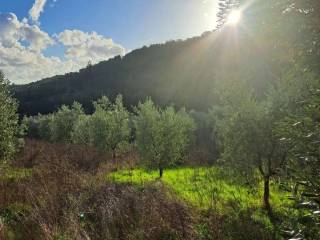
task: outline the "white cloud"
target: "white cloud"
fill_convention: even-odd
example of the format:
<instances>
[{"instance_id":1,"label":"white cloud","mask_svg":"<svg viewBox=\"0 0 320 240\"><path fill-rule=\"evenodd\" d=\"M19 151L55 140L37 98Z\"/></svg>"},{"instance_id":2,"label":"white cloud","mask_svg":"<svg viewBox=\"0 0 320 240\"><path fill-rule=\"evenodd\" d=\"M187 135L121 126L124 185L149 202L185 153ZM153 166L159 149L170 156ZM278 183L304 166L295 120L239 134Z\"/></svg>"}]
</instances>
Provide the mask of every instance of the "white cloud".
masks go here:
<instances>
[{"instance_id":1,"label":"white cloud","mask_svg":"<svg viewBox=\"0 0 320 240\"><path fill-rule=\"evenodd\" d=\"M54 41L46 32L41 31L39 27L35 25L31 26L25 23L23 23L21 27L21 32L23 40L25 40L29 42L29 47L30 49L35 51L39 51L43 50L47 48L47 46L51 45L55 42Z\"/></svg>"},{"instance_id":2,"label":"white cloud","mask_svg":"<svg viewBox=\"0 0 320 240\"><path fill-rule=\"evenodd\" d=\"M29 12L29 15L31 19L35 22L37 22L40 16L41 12L43 12L43 10L47 0L35 0L35 1L32 7Z\"/></svg>"},{"instance_id":3,"label":"white cloud","mask_svg":"<svg viewBox=\"0 0 320 240\"><path fill-rule=\"evenodd\" d=\"M70 61L62 61L56 57L46 57L41 54L34 52L28 50L23 48L5 48L0 45L0 67L5 73L9 80L14 80L15 83L26 83L32 80L38 80L46 77L64 73L77 70L80 66L74 62Z\"/></svg>"},{"instance_id":4,"label":"white cloud","mask_svg":"<svg viewBox=\"0 0 320 240\"><path fill-rule=\"evenodd\" d=\"M1 14L0 12L0 41L3 46L8 47L17 46L18 44L19 34L17 30L20 27L20 23L17 18L13 13L5 13Z\"/></svg>"},{"instance_id":5,"label":"white cloud","mask_svg":"<svg viewBox=\"0 0 320 240\"><path fill-rule=\"evenodd\" d=\"M102 60L106 60L111 57L124 54L125 50L121 45L114 43L112 39L109 39L97 34L96 32L86 33L79 30L66 30L54 37L58 40L56 41L45 32L40 29L38 25L30 25L26 19L19 21L14 13L0 13L0 68L10 80L16 83L25 83L38 80L58 74L63 74L67 72L76 71L86 66L89 60L96 63ZM47 57L43 55L43 51L49 46L57 43L57 41L66 47L65 56L65 60L53 56Z\"/></svg>"},{"instance_id":6,"label":"white cloud","mask_svg":"<svg viewBox=\"0 0 320 240\"><path fill-rule=\"evenodd\" d=\"M44 49L48 46L54 43L53 39L45 32L41 31L39 27L35 25L29 25L25 20L21 22L17 19L16 15L12 13L0 13L0 44L4 47L10 48L13 47L20 48L22 47L21 42L26 41L28 49L34 51L39 52Z\"/></svg>"},{"instance_id":7,"label":"white cloud","mask_svg":"<svg viewBox=\"0 0 320 240\"><path fill-rule=\"evenodd\" d=\"M72 46L79 45L88 40L88 34L87 34L84 32L77 30L66 30L56 36L59 40L62 43L67 46Z\"/></svg>"},{"instance_id":8,"label":"white cloud","mask_svg":"<svg viewBox=\"0 0 320 240\"><path fill-rule=\"evenodd\" d=\"M67 46L67 50L65 52L65 57L68 59L77 59L83 62L87 62L90 60L94 62L94 63L103 60L107 59L116 55L125 55L125 49L121 45L114 43L112 39L105 38L101 35L99 35L95 32L90 33L86 33L78 30L65 30L57 36L58 40L64 45Z\"/></svg>"}]
</instances>

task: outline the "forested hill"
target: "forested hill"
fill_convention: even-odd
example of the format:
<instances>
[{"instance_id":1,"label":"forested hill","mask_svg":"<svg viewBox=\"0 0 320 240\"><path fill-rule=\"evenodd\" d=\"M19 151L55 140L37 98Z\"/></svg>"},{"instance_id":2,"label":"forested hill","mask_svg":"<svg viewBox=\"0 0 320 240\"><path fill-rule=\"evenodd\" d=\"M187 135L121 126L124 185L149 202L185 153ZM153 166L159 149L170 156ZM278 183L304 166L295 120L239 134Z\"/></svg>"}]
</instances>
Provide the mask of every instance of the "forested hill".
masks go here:
<instances>
[{"instance_id":1,"label":"forested hill","mask_svg":"<svg viewBox=\"0 0 320 240\"><path fill-rule=\"evenodd\" d=\"M272 63L267 55L269 54L268 49L259 48L255 46L248 34L239 32L231 27L223 30L204 33L202 36L185 40L171 41L164 44L157 44L132 51L123 57L118 57L90 66L77 72L53 77L25 85L14 86L14 93L20 103L20 114L33 115L39 113L48 113L54 111L62 104L70 104L74 101L78 101L83 104L85 108L90 110L91 102L102 95L106 95L112 99L119 93L121 93L127 106L133 105L149 96L159 105L173 104L177 106L184 106L190 109L204 110L213 105L215 95L214 91L216 82L231 78L248 79L258 89L263 89L261 83L266 84L276 78L275 70L271 71Z\"/></svg>"}]
</instances>

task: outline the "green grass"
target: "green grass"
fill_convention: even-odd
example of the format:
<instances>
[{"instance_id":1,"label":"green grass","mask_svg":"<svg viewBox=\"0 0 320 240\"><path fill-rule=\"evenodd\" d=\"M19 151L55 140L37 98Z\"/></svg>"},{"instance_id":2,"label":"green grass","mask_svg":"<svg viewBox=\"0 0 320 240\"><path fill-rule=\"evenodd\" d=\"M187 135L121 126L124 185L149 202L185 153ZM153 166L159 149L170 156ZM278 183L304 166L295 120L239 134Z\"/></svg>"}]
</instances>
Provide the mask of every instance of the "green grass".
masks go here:
<instances>
[{"instance_id":1,"label":"green grass","mask_svg":"<svg viewBox=\"0 0 320 240\"><path fill-rule=\"evenodd\" d=\"M240 178L234 176L234 174L216 167L200 167L196 168L184 167L185 168L168 169L164 171L163 179L159 180L158 175L158 171L147 171L140 169L118 171L108 175L107 178L120 183L131 183L140 186L153 181L162 181L166 186L170 188L180 197L184 200L202 209L207 209L212 208L225 213L229 209L238 211L255 208L261 208L262 200L262 187L251 188L241 183ZM271 203L274 208L280 210L284 208L286 209L291 203L288 199L288 194L279 190L278 186L274 182L271 186Z\"/></svg>"},{"instance_id":2,"label":"green grass","mask_svg":"<svg viewBox=\"0 0 320 240\"><path fill-rule=\"evenodd\" d=\"M24 179L31 176L32 172L32 169L22 168L16 168L5 166L0 168L0 180L4 180L17 181Z\"/></svg>"}]
</instances>

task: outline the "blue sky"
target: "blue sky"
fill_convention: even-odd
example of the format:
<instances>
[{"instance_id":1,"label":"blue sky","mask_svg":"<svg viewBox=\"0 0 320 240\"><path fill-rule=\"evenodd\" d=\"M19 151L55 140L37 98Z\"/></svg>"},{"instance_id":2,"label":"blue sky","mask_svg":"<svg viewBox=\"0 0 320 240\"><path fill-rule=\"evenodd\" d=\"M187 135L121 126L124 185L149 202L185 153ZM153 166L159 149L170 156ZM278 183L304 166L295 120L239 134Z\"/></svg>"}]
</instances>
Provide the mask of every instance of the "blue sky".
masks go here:
<instances>
[{"instance_id":1,"label":"blue sky","mask_svg":"<svg viewBox=\"0 0 320 240\"><path fill-rule=\"evenodd\" d=\"M79 69L89 57L94 62L106 59L117 53L122 53L153 43L163 42L174 39L183 39L201 34L205 31L214 29L217 0L0 0L0 14L2 14L2 25L0 24L0 43L2 47L7 46L4 51L8 52L13 45L12 40L10 45L3 44L8 41L4 35L4 30L1 39L1 27L9 29L15 21L15 34L10 30L16 41L27 50L31 51L29 55L34 53L36 48L41 50L36 50L40 57L51 58L55 57L62 62L78 59L81 54L83 64L77 63ZM112 55L104 51L105 55L101 56L91 50L101 50L102 46L111 47L107 43L107 39L112 41L117 50L112 48ZM21 34L23 24L29 31L36 31L38 37L48 35L47 40L39 39L35 40L25 36L25 31ZM24 81L21 81L22 75L12 77L14 82L27 82L34 78L42 78L46 74L28 74ZM69 41L71 33L73 41L79 34L86 43L77 41L77 47L80 43L83 54L76 53L76 44ZM6 65L8 75L12 75L13 67L8 66L8 60L0 57L0 67ZM76 67L71 67L63 71L76 70ZM3 15L11 12L16 16ZM78 32L64 32L67 30L75 30ZM41 47L36 47L36 43L42 43ZM93 47L90 51L84 45ZM36 12L30 13L31 7ZM48 75L57 73L49 71ZM33 48L28 47L28 41ZM87 34L86 38L82 33Z\"/></svg>"},{"instance_id":2,"label":"blue sky","mask_svg":"<svg viewBox=\"0 0 320 240\"><path fill-rule=\"evenodd\" d=\"M185 38L198 35L207 30L213 29L215 25L215 11L216 1L188 0L59 0L55 3L49 0L45 6L44 11L40 17L41 25L41 29L51 34L61 32L66 29L78 29L89 32L95 31L105 36L110 37L124 46L129 49L133 49L149 43L157 42L161 42L172 39ZM0 0L0 12L13 12L21 19L28 16L28 12L34 3L34 0Z\"/></svg>"}]
</instances>

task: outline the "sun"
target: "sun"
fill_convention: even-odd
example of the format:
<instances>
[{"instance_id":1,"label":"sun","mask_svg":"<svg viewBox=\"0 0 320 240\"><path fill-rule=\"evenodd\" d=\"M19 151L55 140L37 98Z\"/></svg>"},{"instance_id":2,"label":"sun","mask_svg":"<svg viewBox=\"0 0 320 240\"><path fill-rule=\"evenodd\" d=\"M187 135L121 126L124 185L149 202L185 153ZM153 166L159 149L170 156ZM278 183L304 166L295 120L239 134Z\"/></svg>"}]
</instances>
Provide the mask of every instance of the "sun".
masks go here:
<instances>
[{"instance_id":1,"label":"sun","mask_svg":"<svg viewBox=\"0 0 320 240\"><path fill-rule=\"evenodd\" d=\"M231 11L228 17L227 22L228 24L235 25L241 20L241 12L238 10L234 10L232 11Z\"/></svg>"}]
</instances>

